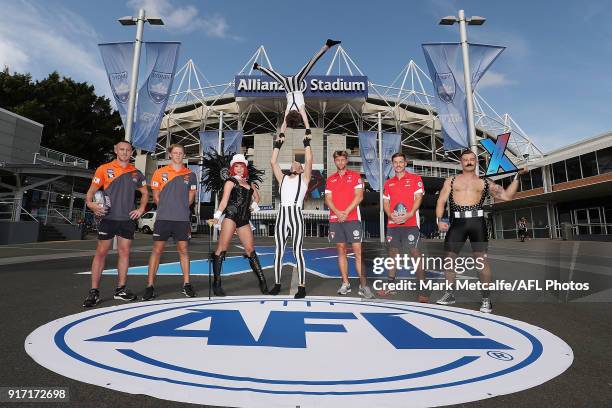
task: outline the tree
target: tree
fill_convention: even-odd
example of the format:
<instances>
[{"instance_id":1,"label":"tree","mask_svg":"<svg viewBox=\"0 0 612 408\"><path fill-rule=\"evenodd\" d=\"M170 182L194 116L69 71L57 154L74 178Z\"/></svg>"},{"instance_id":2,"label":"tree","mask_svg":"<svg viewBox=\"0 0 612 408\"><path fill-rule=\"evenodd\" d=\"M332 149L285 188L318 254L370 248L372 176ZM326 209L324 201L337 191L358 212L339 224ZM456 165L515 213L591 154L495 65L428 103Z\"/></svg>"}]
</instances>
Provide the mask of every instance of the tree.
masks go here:
<instances>
[{"instance_id":1,"label":"tree","mask_svg":"<svg viewBox=\"0 0 612 408\"><path fill-rule=\"evenodd\" d=\"M94 167L112 158L113 145L123 137L122 123L118 112L112 109L110 100L103 96L97 96L93 86L83 82L77 82L67 77L60 77L59 73L54 72L42 80L33 82L30 74L10 73L6 67L0 74L0 107L21 115L44 125L41 143L43 146L89 160L90 167Z\"/></svg>"}]
</instances>

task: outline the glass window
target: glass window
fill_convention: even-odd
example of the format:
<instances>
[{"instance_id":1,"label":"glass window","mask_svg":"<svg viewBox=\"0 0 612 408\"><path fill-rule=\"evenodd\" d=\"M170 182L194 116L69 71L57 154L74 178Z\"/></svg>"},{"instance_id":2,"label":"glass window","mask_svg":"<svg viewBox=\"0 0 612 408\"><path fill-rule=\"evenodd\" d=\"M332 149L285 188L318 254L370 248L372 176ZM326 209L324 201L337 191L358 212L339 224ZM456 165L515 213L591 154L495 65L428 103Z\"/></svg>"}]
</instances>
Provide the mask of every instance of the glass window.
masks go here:
<instances>
[{"instance_id":1,"label":"glass window","mask_svg":"<svg viewBox=\"0 0 612 408\"><path fill-rule=\"evenodd\" d=\"M612 172L612 146L604 149L597 151L597 158L599 170L599 174L602 174Z\"/></svg>"},{"instance_id":2,"label":"glass window","mask_svg":"<svg viewBox=\"0 0 612 408\"><path fill-rule=\"evenodd\" d=\"M605 222L608 224L612 224L612 207L608 205L607 204L604 210ZM608 225L607 228L607 232L608 234L612 234L612 225Z\"/></svg>"},{"instance_id":3,"label":"glass window","mask_svg":"<svg viewBox=\"0 0 612 408\"><path fill-rule=\"evenodd\" d=\"M580 156L580 160L582 169L583 177L588 177L593 176L598 174L598 172L595 152L591 152Z\"/></svg>"},{"instance_id":4,"label":"glass window","mask_svg":"<svg viewBox=\"0 0 612 408\"><path fill-rule=\"evenodd\" d=\"M521 191L531 190L532 188L531 176L530 172L527 173L520 176Z\"/></svg>"},{"instance_id":5,"label":"glass window","mask_svg":"<svg viewBox=\"0 0 612 408\"><path fill-rule=\"evenodd\" d=\"M536 238L550 238L549 229L547 228L543 228L541 229L537 229L533 230L533 237Z\"/></svg>"},{"instance_id":6,"label":"glass window","mask_svg":"<svg viewBox=\"0 0 612 408\"><path fill-rule=\"evenodd\" d=\"M542 168L538 168L530 171L531 175L532 184L532 188L539 188L543 187Z\"/></svg>"},{"instance_id":7,"label":"glass window","mask_svg":"<svg viewBox=\"0 0 612 408\"><path fill-rule=\"evenodd\" d=\"M557 162L552 165L554 184L562 183L567 181L567 178L565 168L565 162L563 161L559 161L561 162Z\"/></svg>"},{"instance_id":8,"label":"glass window","mask_svg":"<svg viewBox=\"0 0 612 408\"><path fill-rule=\"evenodd\" d=\"M501 212L501 216L503 229L508 230L512 229L513 231L516 227L516 224L514 215L514 211L510 210L512 211L507 211Z\"/></svg>"},{"instance_id":9,"label":"glass window","mask_svg":"<svg viewBox=\"0 0 612 408\"><path fill-rule=\"evenodd\" d=\"M510 178L504 178L500 180L498 180L498 184L502 185L502 186L504 189L507 188L510 183Z\"/></svg>"},{"instance_id":10,"label":"glass window","mask_svg":"<svg viewBox=\"0 0 612 408\"><path fill-rule=\"evenodd\" d=\"M516 230L504 230L503 233L503 239L515 239L517 238L517 234Z\"/></svg>"},{"instance_id":11,"label":"glass window","mask_svg":"<svg viewBox=\"0 0 612 408\"><path fill-rule=\"evenodd\" d=\"M531 208L532 217L529 227L532 228L548 228L548 220L547 211L545 206L539 206Z\"/></svg>"},{"instance_id":12,"label":"glass window","mask_svg":"<svg viewBox=\"0 0 612 408\"><path fill-rule=\"evenodd\" d=\"M533 221L531 218L531 213L530 208L523 208L521 209L517 209L516 212L516 221L517 223L520 218L526 217L530 229L533 225ZM515 222L515 226L516 228L516 224Z\"/></svg>"},{"instance_id":13,"label":"glass window","mask_svg":"<svg viewBox=\"0 0 612 408\"><path fill-rule=\"evenodd\" d=\"M582 178L580 167L580 161L579 157L572 157L574 158L567 159L566 162L567 175L568 181L576 180Z\"/></svg>"}]
</instances>

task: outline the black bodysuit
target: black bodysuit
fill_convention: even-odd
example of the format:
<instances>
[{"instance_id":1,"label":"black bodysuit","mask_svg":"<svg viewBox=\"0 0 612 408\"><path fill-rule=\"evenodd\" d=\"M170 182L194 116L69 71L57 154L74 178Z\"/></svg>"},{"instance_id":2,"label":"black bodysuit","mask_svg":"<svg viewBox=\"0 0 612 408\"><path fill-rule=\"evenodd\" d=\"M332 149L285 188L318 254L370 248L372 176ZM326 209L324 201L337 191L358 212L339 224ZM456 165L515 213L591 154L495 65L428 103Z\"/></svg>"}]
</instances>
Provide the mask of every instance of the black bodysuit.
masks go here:
<instances>
[{"instance_id":1,"label":"black bodysuit","mask_svg":"<svg viewBox=\"0 0 612 408\"><path fill-rule=\"evenodd\" d=\"M234 178L228 179L235 184L231 191L227 206L224 213L227 218L233 220L236 224L236 228L239 228L245 225L249 224L251 215L250 207L253 194L253 189L244 187Z\"/></svg>"},{"instance_id":2,"label":"black bodysuit","mask_svg":"<svg viewBox=\"0 0 612 408\"><path fill-rule=\"evenodd\" d=\"M485 178L484 183L485 183L479 203L469 206L463 206L459 205L454 201L453 194L453 188L455 177L453 176L451 180L451 191L449 197L449 203L451 215L450 220L450 227L446 235L444 247L446 251L458 254L469 237L473 252L485 252L488 248L488 237L486 221L483 215L477 216L478 212L482 213L484 202L489 193L489 184ZM460 217L455 217L456 212L462 213ZM463 217L467 214L472 215L469 217Z\"/></svg>"}]
</instances>

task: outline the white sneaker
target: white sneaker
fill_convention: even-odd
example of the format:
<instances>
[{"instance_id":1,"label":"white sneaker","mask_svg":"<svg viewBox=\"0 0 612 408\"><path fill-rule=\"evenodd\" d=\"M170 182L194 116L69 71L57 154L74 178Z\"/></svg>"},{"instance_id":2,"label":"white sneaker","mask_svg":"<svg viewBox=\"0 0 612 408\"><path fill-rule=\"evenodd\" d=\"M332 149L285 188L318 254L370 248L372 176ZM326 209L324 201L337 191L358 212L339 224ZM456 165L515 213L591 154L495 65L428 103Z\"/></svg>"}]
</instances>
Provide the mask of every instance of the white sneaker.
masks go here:
<instances>
[{"instance_id":1,"label":"white sneaker","mask_svg":"<svg viewBox=\"0 0 612 408\"><path fill-rule=\"evenodd\" d=\"M482 301L480 309L481 312L486 313L491 313L493 309L492 306L492 304L489 298L483 298Z\"/></svg>"},{"instance_id":2,"label":"white sneaker","mask_svg":"<svg viewBox=\"0 0 612 408\"><path fill-rule=\"evenodd\" d=\"M360 286L358 292L358 294L362 297L366 299L374 299L375 297L371 290L368 286L363 286L365 287Z\"/></svg>"},{"instance_id":3,"label":"white sneaker","mask_svg":"<svg viewBox=\"0 0 612 408\"><path fill-rule=\"evenodd\" d=\"M445 292L443 296L438 300L437 299L436 304L443 305L450 305L455 304L456 300L453 294L449 292Z\"/></svg>"},{"instance_id":4,"label":"white sneaker","mask_svg":"<svg viewBox=\"0 0 612 408\"><path fill-rule=\"evenodd\" d=\"M338 290L337 293L341 295L345 295L351 292L351 290L350 283L346 282L343 282L341 286Z\"/></svg>"}]
</instances>

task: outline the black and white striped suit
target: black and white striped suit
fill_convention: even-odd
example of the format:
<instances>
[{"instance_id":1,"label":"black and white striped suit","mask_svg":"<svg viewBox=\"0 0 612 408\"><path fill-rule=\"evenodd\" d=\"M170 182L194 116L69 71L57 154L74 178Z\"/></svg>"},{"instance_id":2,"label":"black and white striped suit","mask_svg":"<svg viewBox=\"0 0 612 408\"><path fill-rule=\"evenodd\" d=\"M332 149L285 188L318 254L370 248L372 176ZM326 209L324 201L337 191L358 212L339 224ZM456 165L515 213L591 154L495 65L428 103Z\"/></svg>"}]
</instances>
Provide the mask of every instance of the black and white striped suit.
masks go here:
<instances>
[{"instance_id":1,"label":"black and white striped suit","mask_svg":"<svg viewBox=\"0 0 612 408\"><path fill-rule=\"evenodd\" d=\"M287 238L291 235L294 255L296 259L299 278L299 285L305 286L305 265L303 253L304 221L302 210L303 203L307 188L307 184L303 181L301 173L297 177L291 178L284 175L280 186L281 204L275 227L275 242L276 246L274 267L275 275L275 283L280 284L282 268L282 260L284 255Z\"/></svg>"},{"instance_id":2,"label":"black and white striped suit","mask_svg":"<svg viewBox=\"0 0 612 408\"><path fill-rule=\"evenodd\" d=\"M300 109L296 101L300 99L296 98L290 98L289 95L295 93L301 93L305 91L307 83L303 82L305 78L317 62L327 50L327 48L322 48L319 52L312 57L298 72L298 73L292 76L285 76L262 66L258 66L257 69L274 79L281 84L282 84L288 95L288 102L287 111L294 109ZM300 95L302 101L304 96Z\"/></svg>"}]
</instances>

